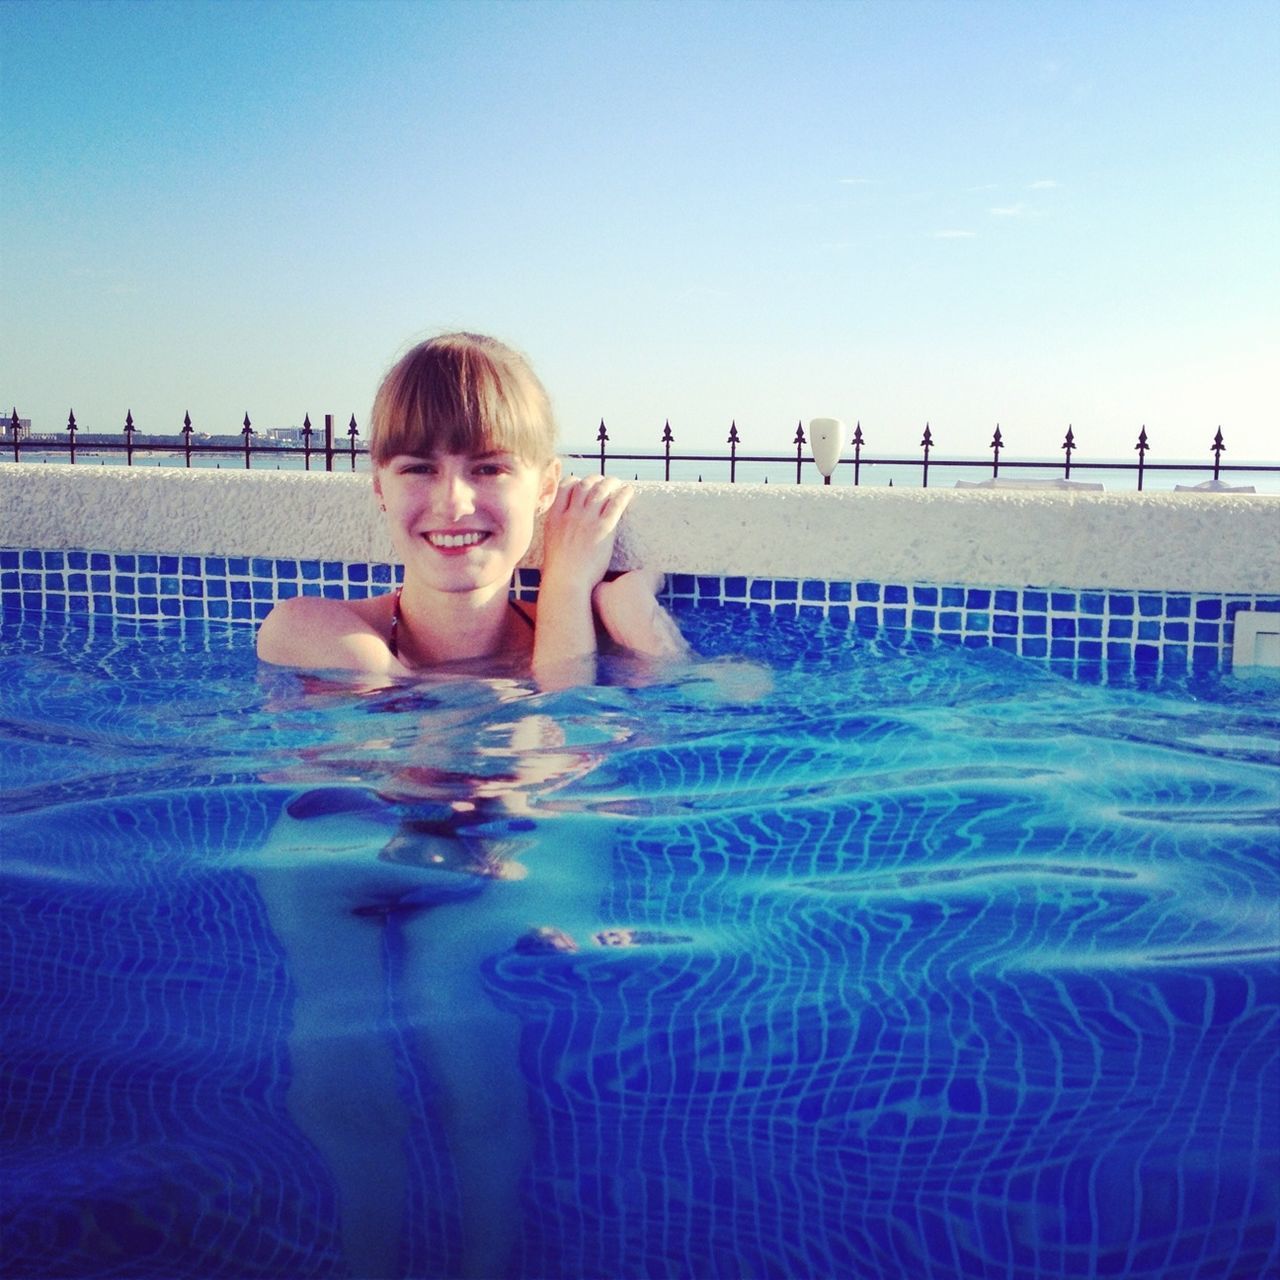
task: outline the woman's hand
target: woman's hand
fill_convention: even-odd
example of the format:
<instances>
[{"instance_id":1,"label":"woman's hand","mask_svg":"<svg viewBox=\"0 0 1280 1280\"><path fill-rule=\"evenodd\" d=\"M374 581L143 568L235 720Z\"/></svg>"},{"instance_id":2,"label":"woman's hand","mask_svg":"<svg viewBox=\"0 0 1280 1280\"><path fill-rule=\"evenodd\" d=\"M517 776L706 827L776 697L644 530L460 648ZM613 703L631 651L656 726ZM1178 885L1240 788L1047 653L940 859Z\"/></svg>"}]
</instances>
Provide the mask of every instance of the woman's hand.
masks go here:
<instances>
[{"instance_id":1,"label":"woman's hand","mask_svg":"<svg viewBox=\"0 0 1280 1280\"><path fill-rule=\"evenodd\" d=\"M590 476L581 478L572 477L563 481L544 521L542 581L551 583L557 590L580 592L588 596L609 568L619 520L634 497L634 488L612 477Z\"/></svg>"},{"instance_id":2,"label":"woman's hand","mask_svg":"<svg viewBox=\"0 0 1280 1280\"><path fill-rule=\"evenodd\" d=\"M593 681L596 640L591 591L602 581L611 560L618 522L634 495L633 487L608 476L563 480L546 517L543 532L543 554L533 657L534 674L543 688L564 688Z\"/></svg>"}]
</instances>

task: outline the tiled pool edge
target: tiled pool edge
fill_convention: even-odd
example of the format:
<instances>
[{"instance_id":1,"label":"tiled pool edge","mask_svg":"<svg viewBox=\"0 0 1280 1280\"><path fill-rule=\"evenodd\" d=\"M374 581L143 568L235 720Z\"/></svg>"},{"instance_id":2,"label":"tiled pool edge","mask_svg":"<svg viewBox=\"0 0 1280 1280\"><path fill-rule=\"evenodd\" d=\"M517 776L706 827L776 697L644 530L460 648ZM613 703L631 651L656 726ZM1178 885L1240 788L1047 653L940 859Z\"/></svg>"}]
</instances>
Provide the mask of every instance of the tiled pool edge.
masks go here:
<instances>
[{"instance_id":1,"label":"tiled pool edge","mask_svg":"<svg viewBox=\"0 0 1280 1280\"><path fill-rule=\"evenodd\" d=\"M1051 660L1184 667L1229 666L1235 616L1243 607L1280 612L1280 496L1077 494L667 484L643 483L620 531L615 565L648 564L669 572L668 596L675 605L806 613L856 628L909 632ZM46 466L0 466L0 562L0 594L7 609L146 619L212 619L253 624L278 597L300 593L347 595L389 589L398 574L365 476ZM537 540L519 576L522 595L536 592Z\"/></svg>"},{"instance_id":2,"label":"tiled pool edge","mask_svg":"<svg viewBox=\"0 0 1280 1280\"><path fill-rule=\"evenodd\" d=\"M1271 594L972 586L957 584L671 573L665 595L671 605L766 610L793 617L811 616L863 631L922 634L970 647L991 647L1029 658L1124 667L1137 664L1174 672L1229 667L1236 613L1247 608L1280 612L1280 592ZM340 598L389 591L400 579L399 569L390 562L112 552L77 549L0 548L0 599L5 609L38 614L83 614L146 621L213 620L254 626L278 599L299 594ZM527 599L537 595L538 570L531 567L518 570L516 592Z\"/></svg>"}]
</instances>

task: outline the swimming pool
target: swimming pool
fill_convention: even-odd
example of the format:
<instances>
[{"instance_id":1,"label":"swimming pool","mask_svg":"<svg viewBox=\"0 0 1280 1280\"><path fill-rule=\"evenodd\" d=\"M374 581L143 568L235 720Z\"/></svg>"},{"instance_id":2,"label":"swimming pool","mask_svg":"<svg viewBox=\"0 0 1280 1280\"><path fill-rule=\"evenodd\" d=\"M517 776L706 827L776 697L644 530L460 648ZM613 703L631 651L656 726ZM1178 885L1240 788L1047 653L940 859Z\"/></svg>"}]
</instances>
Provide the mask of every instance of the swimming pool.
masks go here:
<instances>
[{"instance_id":1,"label":"swimming pool","mask_svg":"<svg viewBox=\"0 0 1280 1280\"><path fill-rule=\"evenodd\" d=\"M702 607L681 616L704 661L664 673L617 661L600 688L541 695L517 678L442 678L380 690L256 669L250 629L212 620L6 615L2 651L5 858L3 864L4 1256L18 1275L327 1276L376 1265L401 1275L503 1274L521 1277L1258 1277L1280 1267L1280 993L1276 826L1280 803L1276 682L1138 668L1089 685L1003 652L856 628L856 620ZM531 944L529 926L558 929L578 950Z\"/></svg>"}]
</instances>

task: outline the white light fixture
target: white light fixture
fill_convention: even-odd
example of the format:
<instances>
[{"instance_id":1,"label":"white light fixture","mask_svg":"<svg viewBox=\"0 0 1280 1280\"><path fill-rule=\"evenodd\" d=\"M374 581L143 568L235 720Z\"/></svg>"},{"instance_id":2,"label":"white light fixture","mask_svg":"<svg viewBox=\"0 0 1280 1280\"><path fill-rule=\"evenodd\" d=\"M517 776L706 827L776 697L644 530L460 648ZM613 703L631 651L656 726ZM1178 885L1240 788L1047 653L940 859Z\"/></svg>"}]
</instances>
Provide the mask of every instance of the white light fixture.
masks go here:
<instances>
[{"instance_id":1,"label":"white light fixture","mask_svg":"<svg viewBox=\"0 0 1280 1280\"><path fill-rule=\"evenodd\" d=\"M848 437L847 425L840 419L822 417L810 420L809 437L813 459L824 478L824 483L829 485Z\"/></svg>"}]
</instances>

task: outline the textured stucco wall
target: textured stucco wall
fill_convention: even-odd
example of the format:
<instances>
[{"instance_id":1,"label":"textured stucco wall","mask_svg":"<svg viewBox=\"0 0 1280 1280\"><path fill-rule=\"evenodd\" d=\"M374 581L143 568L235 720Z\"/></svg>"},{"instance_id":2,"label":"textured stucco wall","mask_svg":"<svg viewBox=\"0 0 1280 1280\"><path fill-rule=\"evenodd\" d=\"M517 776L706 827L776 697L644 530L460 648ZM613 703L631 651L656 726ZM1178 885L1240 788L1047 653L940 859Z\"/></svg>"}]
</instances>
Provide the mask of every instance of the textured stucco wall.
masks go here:
<instances>
[{"instance_id":1,"label":"textured stucco wall","mask_svg":"<svg viewBox=\"0 0 1280 1280\"><path fill-rule=\"evenodd\" d=\"M621 530L615 565L647 563L666 571L768 577L1266 593L1280 591L1280 495L873 489L642 482ZM366 476L23 464L0 464L0 545L378 561L392 558Z\"/></svg>"}]
</instances>

